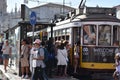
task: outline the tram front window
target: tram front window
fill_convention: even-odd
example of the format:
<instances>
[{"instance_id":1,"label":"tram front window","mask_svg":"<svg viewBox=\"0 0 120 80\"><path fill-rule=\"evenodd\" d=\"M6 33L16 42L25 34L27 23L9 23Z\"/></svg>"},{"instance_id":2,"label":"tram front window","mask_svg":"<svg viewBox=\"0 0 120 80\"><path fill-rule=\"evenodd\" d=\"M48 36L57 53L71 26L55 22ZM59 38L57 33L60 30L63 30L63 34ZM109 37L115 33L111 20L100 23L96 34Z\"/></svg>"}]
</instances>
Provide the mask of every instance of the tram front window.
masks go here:
<instances>
[{"instance_id":1,"label":"tram front window","mask_svg":"<svg viewBox=\"0 0 120 80\"><path fill-rule=\"evenodd\" d=\"M99 32L98 30L98 44L100 45L109 46L111 43L111 26L109 25L100 25L98 28Z\"/></svg>"},{"instance_id":2,"label":"tram front window","mask_svg":"<svg viewBox=\"0 0 120 80\"><path fill-rule=\"evenodd\" d=\"M85 25L83 26L83 30L84 42L83 40L84 44L92 45L95 45L96 43L96 26L94 25Z\"/></svg>"}]
</instances>

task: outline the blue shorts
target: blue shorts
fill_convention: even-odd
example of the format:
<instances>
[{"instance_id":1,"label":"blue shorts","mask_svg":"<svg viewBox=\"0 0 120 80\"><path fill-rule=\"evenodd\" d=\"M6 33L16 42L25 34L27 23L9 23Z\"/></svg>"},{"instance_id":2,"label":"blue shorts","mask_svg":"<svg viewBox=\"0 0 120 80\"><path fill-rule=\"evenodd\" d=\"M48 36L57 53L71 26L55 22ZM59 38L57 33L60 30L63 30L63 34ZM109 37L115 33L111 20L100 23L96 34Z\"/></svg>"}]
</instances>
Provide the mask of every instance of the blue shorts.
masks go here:
<instances>
[{"instance_id":1,"label":"blue shorts","mask_svg":"<svg viewBox=\"0 0 120 80\"><path fill-rule=\"evenodd\" d=\"M10 55L9 57L9 54L3 54L3 59L9 59Z\"/></svg>"}]
</instances>

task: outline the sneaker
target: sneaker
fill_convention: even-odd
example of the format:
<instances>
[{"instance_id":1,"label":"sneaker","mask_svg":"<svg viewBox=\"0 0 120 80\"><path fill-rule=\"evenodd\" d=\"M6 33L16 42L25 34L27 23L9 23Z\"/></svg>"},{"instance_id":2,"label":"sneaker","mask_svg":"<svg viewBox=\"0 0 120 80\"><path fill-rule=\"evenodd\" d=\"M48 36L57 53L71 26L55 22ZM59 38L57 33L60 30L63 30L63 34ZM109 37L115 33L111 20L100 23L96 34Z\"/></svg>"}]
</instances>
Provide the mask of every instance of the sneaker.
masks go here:
<instances>
[{"instance_id":1,"label":"sneaker","mask_svg":"<svg viewBox=\"0 0 120 80\"><path fill-rule=\"evenodd\" d=\"M25 77L25 79L28 79L29 78L27 74Z\"/></svg>"},{"instance_id":2,"label":"sneaker","mask_svg":"<svg viewBox=\"0 0 120 80\"><path fill-rule=\"evenodd\" d=\"M22 75L22 78L24 78L24 75Z\"/></svg>"}]
</instances>

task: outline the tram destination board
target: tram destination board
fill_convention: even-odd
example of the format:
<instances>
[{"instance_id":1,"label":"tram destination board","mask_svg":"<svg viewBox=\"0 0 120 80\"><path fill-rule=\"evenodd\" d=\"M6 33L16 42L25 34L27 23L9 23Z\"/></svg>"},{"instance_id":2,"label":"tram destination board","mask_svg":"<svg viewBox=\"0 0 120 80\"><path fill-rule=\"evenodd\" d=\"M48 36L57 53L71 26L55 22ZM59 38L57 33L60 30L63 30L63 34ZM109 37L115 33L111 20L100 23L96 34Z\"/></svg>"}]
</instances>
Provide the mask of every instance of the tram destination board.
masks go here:
<instances>
[{"instance_id":1,"label":"tram destination board","mask_svg":"<svg viewBox=\"0 0 120 80\"><path fill-rule=\"evenodd\" d=\"M96 47L91 46L93 47L87 46L83 46L82 51L82 58L83 62L100 62L107 63L114 62L115 49L117 48L114 47L98 47L94 46Z\"/></svg>"}]
</instances>

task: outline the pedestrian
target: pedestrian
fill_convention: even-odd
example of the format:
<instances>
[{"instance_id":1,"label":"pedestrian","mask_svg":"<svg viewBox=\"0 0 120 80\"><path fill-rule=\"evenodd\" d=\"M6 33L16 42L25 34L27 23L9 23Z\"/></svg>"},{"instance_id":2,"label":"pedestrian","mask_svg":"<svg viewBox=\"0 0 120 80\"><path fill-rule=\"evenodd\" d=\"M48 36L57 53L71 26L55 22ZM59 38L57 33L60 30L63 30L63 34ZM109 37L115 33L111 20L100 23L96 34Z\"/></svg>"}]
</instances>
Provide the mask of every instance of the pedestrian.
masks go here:
<instances>
[{"instance_id":1,"label":"pedestrian","mask_svg":"<svg viewBox=\"0 0 120 80\"><path fill-rule=\"evenodd\" d=\"M53 77L53 74L57 64L56 63L56 57L55 59L56 54L55 51L56 53L55 49L56 51L55 47L54 40L53 38L49 38L49 41L47 43L47 49L49 54L49 58L48 63L51 65L47 65L48 69L47 67L48 71L48 77Z\"/></svg>"},{"instance_id":2,"label":"pedestrian","mask_svg":"<svg viewBox=\"0 0 120 80\"><path fill-rule=\"evenodd\" d=\"M119 58L120 51L119 47L120 49L119 45L119 41L117 40L118 41L114 41L113 46L116 47L115 52L115 59L114 57L115 61L115 62L114 66L116 67L116 69L113 74L113 78L116 80L117 80L117 75L116 74L118 69L119 71L119 64L118 66L119 61L118 57Z\"/></svg>"},{"instance_id":3,"label":"pedestrian","mask_svg":"<svg viewBox=\"0 0 120 80\"><path fill-rule=\"evenodd\" d=\"M42 48L40 39L36 39L34 43L35 47L34 51L36 52L33 54L33 62L32 60L33 64L32 62L33 67L32 74L32 80L39 80L37 79L41 80L44 80L43 73L45 66L44 61L43 63L44 57L44 49Z\"/></svg>"},{"instance_id":4,"label":"pedestrian","mask_svg":"<svg viewBox=\"0 0 120 80\"><path fill-rule=\"evenodd\" d=\"M76 44L75 42L74 51L74 73L77 73L77 69L79 61L80 49L79 50L80 46L79 48L80 44L79 40Z\"/></svg>"},{"instance_id":5,"label":"pedestrian","mask_svg":"<svg viewBox=\"0 0 120 80\"><path fill-rule=\"evenodd\" d=\"M49 64L48 62L48 58L49 54L48 51L45 46L46 44L43 40L41 43L42 47L44 50L44 60L43 60L46 67L44 68L43 69L43 76L44 80L48 80L48 77L46 73L47 73L47 69Z\"/></svg>"},{"instance_id":6,"label":"pedestrian","mask_svg":"<svg viewBox=\"0 0 120 80\"><path fill-rule=\"evenodd\" d=\"M29 53L29 48L27 42L27 40L25 39L22 40L21 52L20 61L21 59L21 64L22 78L28 79L26 78L30 77L28 76L29 70L29 59L28 61ZM25 74L26 74L26 75L25 76Z\"/></svg>"},{"instance_id":7,"label":"pedestrian","mask_svg":"<svg viewBox=\"0 0 120 80\"><path fill-rule=\"evenodd\" d=\"M70 46L69 42L67 41L62 42L64 43L64 46L67 51L67 55L69 55ZM68 69L67 71L68 68L69 70L70 60L69 56L68 57L68 63L66 64L68 64L65 68L65 73L63 73L67 76Z\"/></svg>"},{"instance_id":8,"label":"pedestrian","mask_svg":"<svg viewBox=\"0 0 120 80\"><path fill-rule=\"evenodd\" d=\"M117 53L115 56L115 65L116 69L114 73L113 72L113 76L114 80L118 80L117 77L118 77L117 74L119 74L120 76L120 53Z\"/></svg>"},{"instance_id":9,"label":"pedestrian","mask_svg":"<svg viewBox=\"0 0 120 80\"><path fill-rule=\"evenodd\" d=\"M11 46L9 44L8 40L6 40L2 48L3 56L4 68L5 72L7 72L7 68L9 59L11 55Z\"/></svg>"},{"instance_id":10,"label":"pedestrian","mask_svg":"<svg viewBox=\"0 0 120 80\"><path fill-rule=\"evenodd\" d=\"M62 44L58 47L57 53L57 57L58 61L57 64L58 68L57 72L57 76L61 77L66 76L66 69L65 69L67 65L68 59L67 51L64 47L64 43L60 43Z\"/></svg>"}]
</instances>

